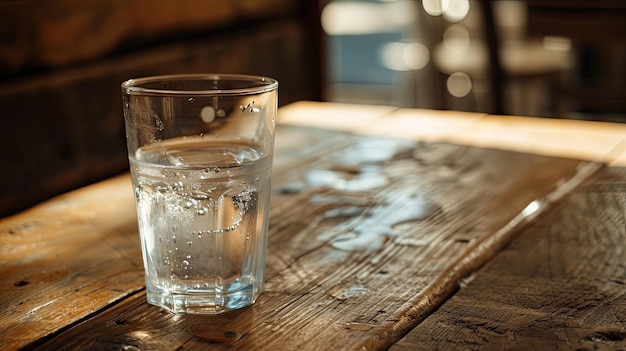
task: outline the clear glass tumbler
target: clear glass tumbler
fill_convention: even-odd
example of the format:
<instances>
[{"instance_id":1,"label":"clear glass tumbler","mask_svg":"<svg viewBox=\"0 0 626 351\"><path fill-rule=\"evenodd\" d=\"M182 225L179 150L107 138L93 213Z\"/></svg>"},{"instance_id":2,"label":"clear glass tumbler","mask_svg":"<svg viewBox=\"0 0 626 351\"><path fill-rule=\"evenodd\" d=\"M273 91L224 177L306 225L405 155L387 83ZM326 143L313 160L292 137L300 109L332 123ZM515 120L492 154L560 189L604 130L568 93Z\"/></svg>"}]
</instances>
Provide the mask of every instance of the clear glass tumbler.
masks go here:
<instances>
[{"instance_id":1,"label":"clear glass tumbler","mask_svg":"<svg viewBox=\"0 0 626 351\"><path fill-rule=\"evenodd\" d=\"M258 76L200 74L147 77L125 81L122 85L125 123L131 174L135 193L144 264L148 302L176 313L215 314L253 304L263 289L263 283L274 134L278 99L277 95L278 81Z\"/></svg>"}]
</instances>

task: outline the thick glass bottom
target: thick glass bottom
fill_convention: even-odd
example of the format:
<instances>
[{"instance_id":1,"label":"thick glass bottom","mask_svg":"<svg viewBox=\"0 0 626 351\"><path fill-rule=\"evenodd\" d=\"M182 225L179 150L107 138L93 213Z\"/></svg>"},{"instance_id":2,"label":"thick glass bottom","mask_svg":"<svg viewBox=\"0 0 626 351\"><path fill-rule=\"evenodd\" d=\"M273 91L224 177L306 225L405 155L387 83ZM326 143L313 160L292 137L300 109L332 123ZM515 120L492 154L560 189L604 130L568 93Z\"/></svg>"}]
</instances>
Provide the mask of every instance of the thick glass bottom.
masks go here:
<instances>
[{"instance_id":1,"label":"thick glass bottom","mask_svg":"<svg viewBox=\"0 0 626 351\"><path fill-rule=\"evenodd\" d=\"M196 293L191 294L171 293L155 293L147 292L147 299L148 303L164 308L174 313L201 314L218 314L252 305L260 293L256 292L250 285L250 288L239 290L235 292L215 294L216 293L204 293L200 294Z\"/></svg>"}]
</instances>

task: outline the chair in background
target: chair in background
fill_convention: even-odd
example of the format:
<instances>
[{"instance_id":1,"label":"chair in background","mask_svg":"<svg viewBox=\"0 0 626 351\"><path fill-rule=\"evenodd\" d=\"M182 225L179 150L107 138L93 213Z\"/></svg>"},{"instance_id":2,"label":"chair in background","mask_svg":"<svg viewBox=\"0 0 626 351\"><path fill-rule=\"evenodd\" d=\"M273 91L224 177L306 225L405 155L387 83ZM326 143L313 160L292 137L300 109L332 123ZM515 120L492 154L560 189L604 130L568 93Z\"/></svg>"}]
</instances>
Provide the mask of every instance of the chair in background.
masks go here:
<instances>
[{"instance_id":1,"label":"chair in background","mask_svg":"<svg viewBox=\"0 0 626 351\"><path fill-rule=\"evenodd\" d=\"M574 51L578 59L578 65L568 81L556 90L557 103L554 110L557 115L578 118L626 122L626 0L525 0L528 5L528 30L531 35L556 35L571 38Z\"/></svg>"},{"instance_id":2,"label":"chair in background","mask_svg":"<svg viewBox=\"0 0 626 351\"><path fill-rule=\"evenodd\" d=\"M526 6L522 1L503 0L499 1L487 0L471 1L467 16L456 23L450 20L443 34L442 40L433 47L432 58L435 68L444 75L447 91L451 96L444 100L444 108L467 109L497 114L513 114L543 116L551 114L553 101L551 92L555 91L554 87L561 77L572 69L574 62L572 53L566 45L553 45L543 40L527 37L526 32ZM471 84L475 106L455 106L455 97L459 98L469 93L469 89L454 85Z\"/></svg>"}]
</instances>

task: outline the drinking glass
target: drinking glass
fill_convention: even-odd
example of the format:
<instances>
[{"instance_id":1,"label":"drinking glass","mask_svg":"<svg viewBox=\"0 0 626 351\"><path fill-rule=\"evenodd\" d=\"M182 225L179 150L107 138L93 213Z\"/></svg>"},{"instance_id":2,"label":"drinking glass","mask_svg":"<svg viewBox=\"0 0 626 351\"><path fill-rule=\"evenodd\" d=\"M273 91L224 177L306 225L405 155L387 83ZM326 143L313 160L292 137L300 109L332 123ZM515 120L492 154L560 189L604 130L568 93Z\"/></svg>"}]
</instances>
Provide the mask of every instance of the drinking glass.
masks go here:
<instances>
[{"instance_id":1,"label":"drinking glass","mask_svg":"<svg viewBox=\"0 0 626 351\"><path fill-rule=\"evenodd\" d=\"M147 301L176 313L215 314L252 305L263 290L263 283L271 173L276 115L278 81L259 76L199 74L162 76L131 79L122 83L123 106L131 176L135 194L145 273Z\"/></svg>"}]
</instances>

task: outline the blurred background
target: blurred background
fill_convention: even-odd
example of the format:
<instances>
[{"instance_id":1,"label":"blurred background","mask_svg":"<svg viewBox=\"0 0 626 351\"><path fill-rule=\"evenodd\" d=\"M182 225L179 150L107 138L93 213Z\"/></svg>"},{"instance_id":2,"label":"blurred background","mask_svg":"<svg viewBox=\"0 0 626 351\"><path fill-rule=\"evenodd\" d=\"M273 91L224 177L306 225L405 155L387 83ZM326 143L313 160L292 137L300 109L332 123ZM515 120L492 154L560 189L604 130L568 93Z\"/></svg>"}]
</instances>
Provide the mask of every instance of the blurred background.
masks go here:
<instances>
[{"instance_id":1,"label":"blurred background","mask_svg":"<svg viewBox=\"0 0 626 351\"><path fill-rule=\"evenodd\" d=\"M459 110L550 117L606 120L624 122L626 107L626 50L626 1L616 0L583 1L577 0L336 0L328 3L322 11L321 22L327 39L328 75L327 98L336 101L388 104L398 106Z\"/></svg>"},{"instance_id":2,"label":"blurred background","mask_svg":"<svg viewBox=\"0 0 626 351\"><path fill-rule=\"evenodd\" d=\"M266 75L280 80L280 105L300 100L313 100L547 117L626 122L626 0L177 0L59 0L52 2L32 0L0 1L0 109L4 126L0 130L0 159L4 165L0 185L0 216L11 214L52 196L126 171L128 167L119 83L129 78L157 74L220 72Z\"/></svg>"}]
</instances>

